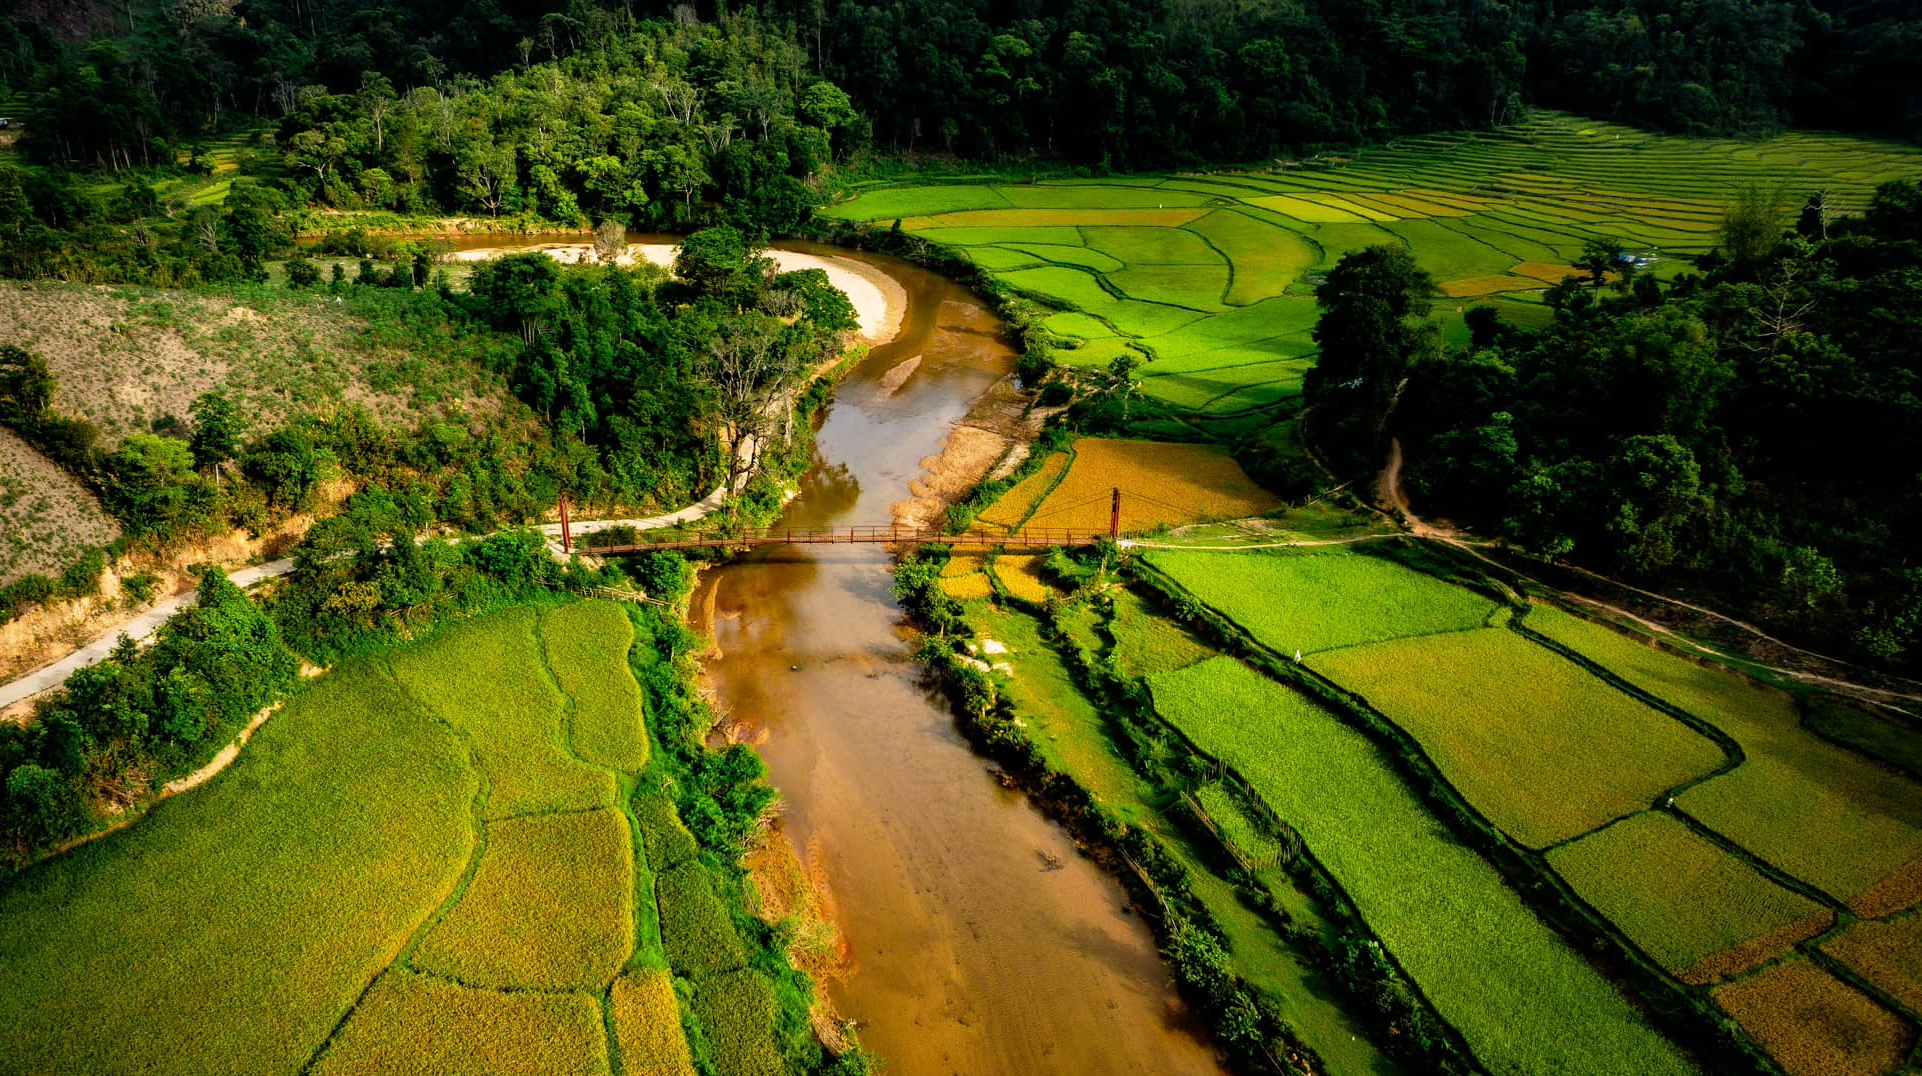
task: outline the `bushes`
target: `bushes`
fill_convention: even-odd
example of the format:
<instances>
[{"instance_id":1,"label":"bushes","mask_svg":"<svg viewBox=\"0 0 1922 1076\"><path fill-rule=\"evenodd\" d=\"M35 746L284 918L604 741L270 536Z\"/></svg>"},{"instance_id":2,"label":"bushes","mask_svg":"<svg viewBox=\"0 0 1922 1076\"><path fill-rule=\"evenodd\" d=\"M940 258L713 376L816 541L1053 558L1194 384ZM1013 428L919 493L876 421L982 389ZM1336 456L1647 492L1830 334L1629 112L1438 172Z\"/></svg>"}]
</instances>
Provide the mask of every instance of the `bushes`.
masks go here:
<instances>
[{"instance_id":1,"label":"bushes","mask_svg":"<svg viewBox=\"0 0 1922 1076\"><path fill-rule=\"evenodd\" d=\"M9 858L24 858L47 844L92 828L93 820L85 801L107 787L120 802L142 799L156 783L199 762L260 708L281 697L293 682L299 662L283 643L272 620L216 569L203 572L197 601L163 626L148 651L123 644L108 660L74 673L63 691L38 705L33 724L0 726L0 771L7 771L7 795L0 807L0 835L12 837Z\"/></svg>"},{"instance_id":2,"label":"bushes","mask_svg":"<svg viewBox=\"0 0 1922 1076\"><path fill-rule=\"evenodd\" d=\"M700 1022L708 1052L717 1076L785 1076L788 1070L774 1041L773 1030L780 1016L776 999L766 979L750 968L727 974L696 984L693 1009Z\"/></svg>"},{"instance_id":3,"label":"bushes","mask_svg":"<svg viewBox=\"0 0 1922 1076\"><path fill-rule=\"evenodd\" d=\"M714 893L710 876L697 860L656 873L656 894L661 910L662 938L675 971L698 981L745 967L748 956L727 909Z\"/></svg>"}]
</instances>

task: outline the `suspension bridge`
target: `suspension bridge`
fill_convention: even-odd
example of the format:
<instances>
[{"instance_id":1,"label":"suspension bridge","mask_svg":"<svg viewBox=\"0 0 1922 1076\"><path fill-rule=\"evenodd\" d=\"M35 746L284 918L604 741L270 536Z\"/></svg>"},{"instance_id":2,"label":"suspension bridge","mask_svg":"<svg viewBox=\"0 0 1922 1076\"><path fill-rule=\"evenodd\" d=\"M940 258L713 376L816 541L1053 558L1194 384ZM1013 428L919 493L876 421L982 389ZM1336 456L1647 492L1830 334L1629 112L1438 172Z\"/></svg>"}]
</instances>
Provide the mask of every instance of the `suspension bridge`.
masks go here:
<instances>
[{"instance_id":1,"label":"suspension bridge","mask_svg":"<svg viewBox=\"0 0 1922 1076\"><path fill-rule=\"evenodd\" d=\"M564 493L559 503L562 551L603 555L626 555L653 551L707 548L750 548L779 545L824 545L847 544L914 545L934 543L973 548L1045 548L1088 545L1122 539L1122 491L1113 487L1108 493L1050 509L1035 518L1087 508L1105 498L1110 502L1107 527L1019 527L1003 532L974 528L962 533L950 533L939 528L904 526L897 524L847 524L811 527L780 526L744 529L706 528L662 528L633 532L631 541L610 541L621 528L582 535L577 543L570 518L571 502Z\"/></svg>"}]
</instances>

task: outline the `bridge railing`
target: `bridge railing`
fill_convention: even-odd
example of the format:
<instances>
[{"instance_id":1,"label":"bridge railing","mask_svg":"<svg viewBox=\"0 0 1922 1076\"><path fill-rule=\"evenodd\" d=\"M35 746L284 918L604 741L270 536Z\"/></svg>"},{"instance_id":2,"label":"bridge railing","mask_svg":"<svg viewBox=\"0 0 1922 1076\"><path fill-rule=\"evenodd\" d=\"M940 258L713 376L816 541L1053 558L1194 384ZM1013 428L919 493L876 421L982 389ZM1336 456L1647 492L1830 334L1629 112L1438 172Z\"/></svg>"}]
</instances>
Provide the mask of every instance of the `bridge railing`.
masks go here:
<instances>
[{"instance_id":1,"label":"bridge railing","mask_svg":"<svg viewBox=\"0 0 1922 1076\"><path fill-rule=\"evenodd\" d=\"M834 544L919 544L938 543L967 546L1011 546L1041 548L1057 546L1090 545L1109 536L1107 531L1071 528L1025 528L1009 534L970 533L951 534L935 529L882 525L846 525L822 527L773 527L748 529L737 533L662 532L656 537L646 532L622 543L596 543L592 534L584 535L572 545L579 552L613 555L660 550L721 547L734 548L770 545Z\"/></svg>"}]
</instances>

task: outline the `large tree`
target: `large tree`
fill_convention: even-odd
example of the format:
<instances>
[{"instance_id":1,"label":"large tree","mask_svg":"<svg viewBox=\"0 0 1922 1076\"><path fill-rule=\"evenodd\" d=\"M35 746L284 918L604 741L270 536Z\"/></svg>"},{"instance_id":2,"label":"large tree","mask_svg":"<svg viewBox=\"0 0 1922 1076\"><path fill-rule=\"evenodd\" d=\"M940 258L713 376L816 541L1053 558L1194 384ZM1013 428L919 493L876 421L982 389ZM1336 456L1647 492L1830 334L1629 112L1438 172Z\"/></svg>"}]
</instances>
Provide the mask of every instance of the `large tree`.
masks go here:
<instances>
[{"instance_id":1,"label":"large tree","mask_svg":"<svg viewBox=\"0 0 1922 1076\"><path fill-rule=\"evenodd\" d=\"M1429 313L1433 283L1404 248L1377 245L1344 256L1315 291L1321 316L1312 334L1321 354L1304 378L1304 396L1312 408L1312 429L1337 462L1347 467L1372 457L1411 361L1420 353L1433 350L1438 336L1421 320Z\"/></svg>"}]
</instances>

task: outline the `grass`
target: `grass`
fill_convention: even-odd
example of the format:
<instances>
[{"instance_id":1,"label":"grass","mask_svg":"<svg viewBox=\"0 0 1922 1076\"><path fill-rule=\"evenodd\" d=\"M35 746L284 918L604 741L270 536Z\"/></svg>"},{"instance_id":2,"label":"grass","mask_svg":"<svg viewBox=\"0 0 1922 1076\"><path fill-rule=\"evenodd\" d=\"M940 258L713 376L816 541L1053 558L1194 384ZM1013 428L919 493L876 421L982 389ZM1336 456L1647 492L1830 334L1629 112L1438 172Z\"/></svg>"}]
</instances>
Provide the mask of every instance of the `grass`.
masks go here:
<instances>
[{"instance_id":1,"label":"grass","mask_svg":"<svg viewBox=\"0 0 1922 1076\"><path fill-rule=\"evenodd\" d=\"M1303 839L1444 1018L1457 1027L1478 1058L1494 1073L1682 1073L1692 1071L1685 1059L1650 1027L1630 1004L1526 908L1487 862L1447 837L1361 734L1234 659L1218 658L1150 680L1157 711L1203 749L1234 767Z\"/></svg>"},{"instance_id":2,"label":"grass","mask_svg":"<svg viewBox=\"0 0 1922 1076\"><path fill-rule=\"evenodd\" d=\"M690 861L657 873L656 886L664 944L675 972L698 981L743 968L748 956L726 907L714 892L711 878L698 861Z\"/></svg>"},{"instance_id":3,"label":"grass","mask_svg":"<svg viewBox=\"0 0 1922 1076\"><path fill-rule=\"evenodd\" d=\"M1892 1070L1904 1061L1915 1042L1915 1031L1901 1018L1802 957L1773 966L1751 978L1717 989L1714 999L1792 1076L1875 1076Z\"/></svg>"},{"instance_id":4,"label":"grass","mask_svg":"<svg viewBox=\"0 0 1922 1076\"><path fill-rule=\"evenodd\" d=\"M1212 656L1213 651L1180 626L1158 616L1133 592L1124 590L1116 594L1112 630L1115 640L1115 660L1122 675L1143 678L1188 667Z\"/></svg>"},{"instance_id":5,"label":"grass","mask_svg":"<svg viewBox=\"0 0 1922 1076\"><path fill-rule=\"evenodd\" d=\"M1381 558L1344 551L1247 553L1156 549L1145 554L1148 563L1165 573L1200 601L1246 628L1258 641L1282 654L1306 654L1403 637L1479 628L1496 609L1493 601Z\"/></svg>"},{"instance_id":6,"label":"grass","mask_svg":"<svg viewBox=\"0 0 1922 1076\"><path fill-rule=\"evenodd\" d=\"M539 613L532 609L515 609L460 625L423 644L396 653L391 668L401 683L469 738L491 786L486 809L489 820L544 811L583 810L615 804L615 777L573 757L564 741L563 699L549 679L534 638Z\"/></svg>"},{"instance_id":7,"label":"grass","mask_svg":"<svg viewBox=\"0 0 1922 1076\"><path fill-rule=\"evenodd\" d=\"M1847 966L1868 981L1914 1011L1922 1012L1922 914L1912 914L1892 921L1861 921L1823 946L1824 952Z\"/></svg>"},{"instance_id":8,"label":"grass","mask_svg":"<svg viewBox=\"0 0 1922 1076\"><path fill-rule=\"evenodd\" d=\"M1539 605L1526 617L1526 625L1592 659L1634 685L1721 729L1739 743L1747 758L1736 770L1695 786L1676 798L1679 808L1771 864L1870 915L1887 914L1922 898L1922 885L1911 865L1922 858L1922 788L1802 729L1794 702L1787 696L1639 642L1609 628Z\"/></svg>"},{"instance_id":9,"label":"grass","mask_svg":"<svg viewBox=\"0 0 1922 1076\"><path fill-rule=\"evenodd\" d=\"M587 995L481 990L402 970L384 974L361 1002L313 1071L319 1076L355 1076L407 1072L484 1072L507 1076L603 1076L610 1071L600 1005ZM265 1071L265 1065L241 1071Z\"/></svg>"},{"instance_id":10,"label":"grass","mask_svg":"<svg viewBox=\"0 0 1922 1076\"><path fill-rule=\"evenodd\" d=\"M1377 242L1403 246L1435 276L1449 307L1513 292L1534 298L1561 277L1540 272L1541 265L1565 267L1592 237L1616 235L1653 260L1664 277L1709 248L1732 193L1750 182L1800 195L1823 188L1849 209L1861 209L1876 183L1922 171L1922 152L1910 146L1824 134L1788 133L1763 141L1734 142L1667 137L1561 114L1539 112L1503 131L1412 139L1299 168L1258 173L1166 174L1028 183L877 187L821 211L824 216L891 226L961 250L1002 281L1100 317L1098 337L1118 333L1151 350L1157 359L1144 369L1144 391L1175 406L1216 414L1272 404L1296 395L1301 368L1272 361L1276 353L1306 354L1314 309L1304 287L1311 273L1329 268L1342 254ZM1239 342L1280 338L1272 350L1229 350L1218 355L1219 365L1246 368L1241 378L1194 379L1168 376L1161 364L1193 355L1180 332L1269 307L1295 327Z\"/></svg>"},{"instance_id":11,"label":"grass","mask_svg":"<svg viewBox=\"0 0 1922 1076\"><path fill-rule=\"evenodd\" d=\"M646 765L649 752L647 736L642 724L643 705L641 692L626 661L635 631L620 606L606 602L580 602L557 607L542 616L541 631L546 657L562 691L573 700L568 736L574 752L589 764L636 773Z\"/></svg>"},{"instance_id":12,"label":"grass","mask_svg":"<svg viewBox=\"0 0 1922 1076\"><path fill-rule=\"evenodd\" d=\"M1029 527L1105 531L1110 524L1113 488L1121 490L1121 529L1124 534L1138 533L1158 526L1262 514L1280 506L1279 501L1248 478L1235 461L1221 450L1199 445L1085 438L1075 442L1073 462L1060 480L1021 525Z\"/></svg>"},{"instance_id":13,"label":"grass","mask_svg":"<svg viewBox=\"0 0 1922 1076\"><path fill-rule=\"evenodd\" d=\"M616 979L611 988L610 1005L615 1037L623 1073L627 1076L696 1076L681 1021L678 999L669 976L660 970L646 969Z\"/></svg>"},{"instance_id":14,"label":"grass","mask_svg":"<svg viewBox=\"0 0 1922 1076\"><path fill-rule=\"evenodd\" d=\"M1629 813L1647 808L1674 787L1712 771L1725 760L1715 744L1677 720L1634 699L1558 655L1505 628L1492 628L1403 639L1314 655L1308 666L1364 697L1417 740L1454 786L1485 816L1524 845L1538 848L1579 835Z\"/></svg>"},{"instance_id":15,"label":"grass","mask_svg":"<svg viewBox=\"0 0 1922 1076\"><path fill-rule=\"evenodd\" d=\"M471 806L478 786L464 747L448 729L415 706L372 661L350 661L307 688L261 729L235 763L210 784L159 805L138 824L11 878L0 893L0 998L10 1016L0 1023L0 1066L23 1072L246 1073L299 1070L347 1008L458 881L472 849Z\"/></svg>"},{"instance_id":16,"label":"grass","mask_svg":"<svg viewBox=\"0 0 1922 1076\"><path fill-rule=\"evenodd\" d=\"M787 1076L788 1070L773 1036L778 1016L778 1003L768 982L754 970L741 970L700 981L694 992L693 1009L704 1032L716 1076Z\"/></svg>"},{"instance_id":17,"label":"grass","mask_svg":"<svg viewBox=\"0 0 1922 1076\"><path fill-rule=\"evenodd\" d=\"M87 548L106 544L119 536L120 528L88 490L73 476L6 429L0 429L0 586L27 574L38 573L57 579Z\"/></svg>"},{"instance_id":18,"label":"grass","mask_svg":"<svg viewBox=\"0 0 1922 1076\"><path fill-rule=\"evenodd\" d=\"M633 847L625 815L612 809L498 820L488 824L485 851L477 873L454 908L430 932L412 956L412 966L472 985L502 989L601 989L610 983L636 946L632 912Z\"/></svg>"},{"instance_id":19,"label":"grass","mask_svg":"<svg viewBox=\"0 0 1922 1076\"><path fill-rule=\"evenodd\" d=\"M1820 931L1832 918L1823 907L1772 882L1738 858L1700 836L1669 814L1647 811L1548 852L1549 863L1583 899L1615 923L1636 945L1684 982L1705 982L1722 972L1738 973L1789 948L1784 944L1756 947L1736 961L1711 968L1704 961L1801 923Z\"/></svg>"},{"instance_id":20,"label":"grass","mask_svg":"<svg viewBox=\"0 0 1922 1076\"><path fill-rule=\"evenodd\" d=\"M1027 735L1054 767L1069 774L1097 798L1128 815L1127 805L1148 800L1148 787L1120 756L1102 714L1078 689L1068 668L1043 638L1039 622L1027 614L995 610L981 603L969 606L966 617L978 640L993 640L1007 646L1006 654L983 655L987 661L1007 664L1013 671L996 671L993 678L1027 724Z\"/></svg>"}]
</instances>

